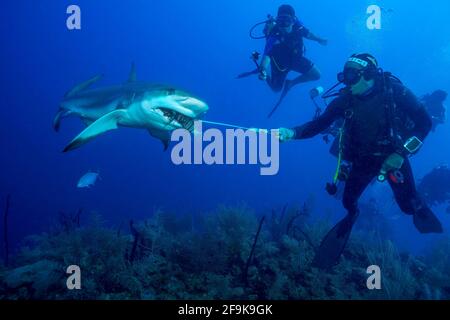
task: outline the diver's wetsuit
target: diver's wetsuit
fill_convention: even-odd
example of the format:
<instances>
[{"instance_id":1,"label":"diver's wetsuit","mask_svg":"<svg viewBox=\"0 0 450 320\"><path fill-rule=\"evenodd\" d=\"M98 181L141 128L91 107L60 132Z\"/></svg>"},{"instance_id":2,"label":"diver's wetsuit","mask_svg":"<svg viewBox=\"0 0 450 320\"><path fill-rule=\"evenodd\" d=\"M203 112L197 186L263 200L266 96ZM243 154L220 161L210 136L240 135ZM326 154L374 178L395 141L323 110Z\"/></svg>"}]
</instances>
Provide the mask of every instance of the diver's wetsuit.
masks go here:
<instances>
[{"instance_id":1,"label":"diver's wetsuit","mask_svg":"<svg viewBox=\"0 0 450 320\"><path fill-rule=\"evenodd\" d=\"M389 137L389 133L392 126L388 116L389 112L386 106L386 96L382 81L378 80L371 94L364 97L358 97L348 94L344 94L335 99L321 116L315 120L295 129L296 133L296 139L310 138L324 131L336 121L342 119L346 119L342 150L344 159L352 162L352 169L346 183L343 200L344 207L348 210L350 216L357 215L358 211L357 203L364 190L379 173L382 166L387 157L396 152L401 153L406 159L403 166L400 170L404 178L404 183L395 183L389 180L397 202L403 212L412 215L425 205L421 200L416 190L413 174L407 156L407 152L394 143ZM415 136L423 141L430 131L432 125L430 117L422 105L412 92L399 83L392 83L393 97L396 105L394 118L402 119L396 127L401 126L405 135L400 139L404 142L411 137ZM398 130L397 134L401 134L402 130Z\"/></svg>"},{"instance_id":2,"label":"diver's wetsuit","mask_svg":"<svg viewBox=\"0 0 450 320\"><path fill-rule=\"evenodd\" d=\"M291 33L286 33L275 26L267 40L265 51L265 55L271 57L271 77L268 78L268 82L271 88L276 91L282 90L286 77L290 71L295 71L303 74L307 73L313 68L314 64L304 56L304 45L303 38L308 36L310 32L307 28L303 26L301 22L297 21L295 24Z\"/></svg>"}]
</instances>

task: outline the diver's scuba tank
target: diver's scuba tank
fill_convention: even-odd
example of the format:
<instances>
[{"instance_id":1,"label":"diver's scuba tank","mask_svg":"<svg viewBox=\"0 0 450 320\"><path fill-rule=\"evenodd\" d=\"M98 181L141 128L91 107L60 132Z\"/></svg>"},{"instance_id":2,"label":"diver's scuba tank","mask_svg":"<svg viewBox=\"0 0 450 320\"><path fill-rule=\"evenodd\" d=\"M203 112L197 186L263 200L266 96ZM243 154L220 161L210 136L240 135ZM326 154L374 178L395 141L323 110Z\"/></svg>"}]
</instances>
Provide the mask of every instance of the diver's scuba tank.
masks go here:
<instances>
[{"instance_id":1,"label":"diver's scuba tank","mask_svg":"<svg viewBox=\"0 0 450 320\"><path fill-rule=\"evenodd\" d=\"M311 90L310 91L310 98L313 99L317 98L318 97L324 93L324 88L321 86L317 86L319 87L314 88Z\"/></svg>"}]
</instances>

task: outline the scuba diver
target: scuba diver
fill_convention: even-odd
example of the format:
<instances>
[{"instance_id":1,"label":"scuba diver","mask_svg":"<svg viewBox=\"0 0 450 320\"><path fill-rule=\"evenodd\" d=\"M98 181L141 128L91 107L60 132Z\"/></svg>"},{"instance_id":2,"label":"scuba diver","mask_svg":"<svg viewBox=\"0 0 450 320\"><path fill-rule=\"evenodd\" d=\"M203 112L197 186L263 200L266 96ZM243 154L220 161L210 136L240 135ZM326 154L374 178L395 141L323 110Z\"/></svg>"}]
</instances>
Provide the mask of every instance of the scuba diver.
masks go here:
<instances>
[{"instance_id":1,"label":"scuba diver","mask_svg":"<svg viewBox=\"0 0 450 320\"><path fill-rule=\"evenodd\" d=\"M419 184L417 188L422 195L427 204L431 206L435 206L443 204L448 204L450 207L450 167L447 165L439 165L432 170L421 179Z\"/></svg>"},{"instance_id":2,"label":"scuba diver","mask_svg":"<svg viewBox=\"0 0 450 320\"><path fill-rule=\"evenodd\" d=\"M324 238L314 260L314 265L327 270L337 264L347 242L354 224L359 214L358 201L364 191L376 176L381 183L387 180L394 193L397 204L405 214L411 215L418 231L422 233L442 233L443 229L441 223L418 194L408 157L417 153L431 129L432 124L430 117L415 95L391 74L379 68L377 60L369 54L354 54L346 63L343 71L338 76L339 83L343 83L346 87L339 92L323 113L313 121L292 129L282 128L278 129L278 137L281 142L311 138L321 133L337 121L341 120L343 124L339 136L339 158L352 164L345 185L343 204L348 213Z\"/></svg>"},{"instance_id":3,"label":"scuba diver","mask_svg":"<svg viewBox=\"0 0 450 320\"><path fill-rule=\"evenodd\" d=\"M433 124L432 129L433 133L435 131L437 126L445 123L446 119L446 108L444 102L447 98L447 92L442 90L438 90L430 94L425 95L421 100L425 106L432 119Z\"/></svg>"},{"instance_id":4,"label":"scuba diver","mask_svg":"<svg viewBox=\"0 0 450 320\"><path fill-rule=\"evenodd\" d=\"M258 67L259 79L267 82L271 89L276 92L283 91L279 101L269 117L274 113L292 87L301 83L319 80L321 76L320 72L314 64L304 56L305 51L303 38L318 42L322 45L327 45L328 41L315 35L303 25L297 17L294 8L289 5L280 5L276 19L270 18L267 22L264 32L266 40L266 44L264 54ZM290 71L294 71L302 74L293 80L286 80L287 76ZM269 65L271 73L268 73Z\"/></svg>"}]
</instances>

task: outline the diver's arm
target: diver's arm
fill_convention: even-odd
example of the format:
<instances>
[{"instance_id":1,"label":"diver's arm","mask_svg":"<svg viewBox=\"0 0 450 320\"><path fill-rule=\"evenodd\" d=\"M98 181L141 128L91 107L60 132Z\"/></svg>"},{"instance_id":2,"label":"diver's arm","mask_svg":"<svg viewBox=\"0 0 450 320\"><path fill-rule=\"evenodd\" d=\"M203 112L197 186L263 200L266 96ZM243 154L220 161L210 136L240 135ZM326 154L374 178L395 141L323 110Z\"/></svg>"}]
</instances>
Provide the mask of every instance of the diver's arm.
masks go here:
<instances>
[{"instance_id":1,"label":"diver's arm","mask_svg":"<svg viewBox=\"0 0 450 320\"><path fill-rule=\"evenodd\" d=\"M292 129L295 133L293 139L306 139L311 138L321 133L332 125L337 119L341 117L341 112L342 108L341 108L339 103L335 99L330 105L324 113L316 119L307 123L303 125Z\"/></svg>"},{"instance_id":2,"label":"diver's arm","mask_svg":"<svg viewBox=\"0 0 450 320\"><path fill-rule=\"evenodd\" d=\"M326 45L328 44L328 40L322 38L314 34L310 31L309 31L305 37L307 39L318 42L319 43L322 45Z\"/></svg>"},{"instance_id":3,"label":"diver's arm","mask_svg":"<svg viewBox=\"0 0 450 320\"><path fill-rule=\"evenodd\" d=\"M262 81L267 79L268 68L271 62L271 58L270 57L274 46L276 42L276 38L272 36L267 38L266 45L264 50L264 54L261 60L259 67L259 77Z\"/></svg>"},{"instance_id":4,"label":"diver's arm","mask_svg":"<svg viewBox=\"0 0 450 320\"><path fill-rule=\"evenodd\" d=\"M268 76L268 67L271 61L269 56L265 55L264 55L259 66L259 79L262 80L267 80Z\"/></svg>"},{"instance_id":5,"label":"diver's arm","mask_svg":"<svg viewBox=\"0 0 450 320\"><path fill-rule=\"evenodd\" d=\"M271 60L270 56L266 55L264 55L261 61L260 66L260 71L263 70L267 71L270 64Z\"/></svg>"}]
</instances>

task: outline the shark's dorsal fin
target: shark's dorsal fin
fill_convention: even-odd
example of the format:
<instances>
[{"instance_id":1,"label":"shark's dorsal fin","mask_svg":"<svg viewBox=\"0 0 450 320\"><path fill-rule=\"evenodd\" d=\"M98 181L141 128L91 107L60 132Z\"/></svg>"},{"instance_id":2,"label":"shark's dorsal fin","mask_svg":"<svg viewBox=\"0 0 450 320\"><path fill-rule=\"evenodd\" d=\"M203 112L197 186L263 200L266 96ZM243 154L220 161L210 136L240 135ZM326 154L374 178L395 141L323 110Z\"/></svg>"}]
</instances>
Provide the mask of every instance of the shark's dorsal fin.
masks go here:
<instances>
[{"instance_id":1,"label":"shark's dorsal fin","mask_svg":"<svg viewBox=\"0 0 450 320\"><path fill-rule=\"evenodd\" d=\"M136 82L137 81L136 70L135 63L133 62L131 66L131 68L128 79L128 83Z\"/></svg>"},{"instance_id":2,"label":"shark's dorsal fin","mask_svg":"<svg viewBox=\"0 0 450 320\"><path fill-rule=\"evenodd\" d=\"M77 93L87 89L102 78L103 76L104 75L100 74L74 87L68 92L65 95L66 98L74 95Z\"/></svg>"},{"instance_id":3,"label":"shark's dorsal fin","mask_svg":"<svg viewBox=\"0 0 450 320\"><path fill-rule=\"evenodd\" d=\"M123 110L115 110L105 115L97 120L80 133L77 137L70 142L65 148L63 152L71 151L85 144L93 139L99 135L104 133L118 128L118 123L120 119L127 117L127 111Z\"/></svg>"}]
</instances>

